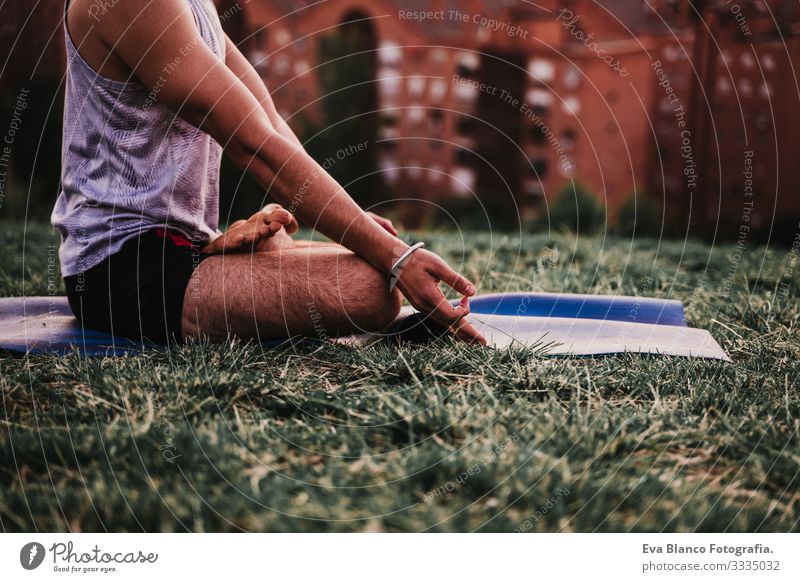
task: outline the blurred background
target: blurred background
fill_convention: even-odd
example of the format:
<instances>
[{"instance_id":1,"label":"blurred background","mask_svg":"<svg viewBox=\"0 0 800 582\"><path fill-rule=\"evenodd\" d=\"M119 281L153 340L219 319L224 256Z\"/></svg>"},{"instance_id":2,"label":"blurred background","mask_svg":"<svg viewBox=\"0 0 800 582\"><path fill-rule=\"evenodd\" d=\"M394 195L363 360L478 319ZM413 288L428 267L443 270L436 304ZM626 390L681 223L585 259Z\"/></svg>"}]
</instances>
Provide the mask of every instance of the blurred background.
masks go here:
<instances>
[{"instance_id":1,"label":"blurred background","mask_svg":"<svg viewBox=\"0 0 800 582\"><path fill-rule=\"evenodd\" d=\"M800 54L800 3L794 0L547 0L529 1L427 0L215 0L224 28L262 76L278 108L313 155L362 205L396 218L408 228L485 229L530 232L551 228L587 233L607 231L640 237L694 237L734 240L741 237L790 242L797 234L800 217L800 164L798 158L800 87L796 67ZM0 219L47 220L58 190L64 65L63 0L17 0L0 4ZM264 203L265 193L255 182L227 162L223 166L223 223L251 212Z\"/></svg>"}]
</instances>

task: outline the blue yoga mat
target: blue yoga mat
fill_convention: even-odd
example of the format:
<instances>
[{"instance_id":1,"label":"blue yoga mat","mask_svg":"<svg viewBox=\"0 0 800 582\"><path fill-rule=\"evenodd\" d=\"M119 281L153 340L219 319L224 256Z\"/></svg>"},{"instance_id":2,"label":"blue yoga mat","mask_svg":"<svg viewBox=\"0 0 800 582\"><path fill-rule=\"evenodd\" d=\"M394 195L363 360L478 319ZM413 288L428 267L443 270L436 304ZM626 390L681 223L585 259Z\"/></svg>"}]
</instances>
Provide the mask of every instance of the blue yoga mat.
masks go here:
<instances>
[{"instance_id":1,"label":"blue yoga mat","mask_svg":"<svg viewBox=\"0 0 800 582\"><path fill-rule=\"evenodd\" d=\"M680 301L637 297L598 295L583 295L544 293L505 293L479 296L470 300L470 311L474 313L513 316L550 317L615 321L686 327L686 323L683 307Z\"/></svg>"},{"instance_id":2,"label":"blue yoga mat","mask_svg":"<svg viewBox=\"0 0 800 582\"><path fill-rule=\"evenodd\" d=\"M530 341L537 333L557 337L562 344L574 346L574 353L601 353L605 341L597 338L611 337L608 331L612 329L616 343L608 342L608 354L629 350L626 343L617 341L619 337L630 337L645 333L654 338L669 333L666 329L687 328L682 306L680 301L618 296L596 296L541 293L509 293L478 296L470 300L470 304L476 325L486 325L487 332L510 334L521 341ZM76 351L85 356L135 354L146 348L159 348L164 346L147 345L83 327L73 316L65 297L0 298L0 349L18 353L49 354L64 354ZM595 338L590 352L585 341L576 341L578 335ZM271 347L291 340L280 340L263 344ZM508 343L507 339L494 342L499 346ZM339 338L347 344L349 338Z\"/></svg>"},{"instance_id":3,"label":"blue yoga mat","mask_svg":"<svg viewBox=\"0 0 800 582\"><path fill-rule=\"evenodd\" d=\"M82 327L72 313L65 297L48 297L6 298L0 299L0 349L18 353L51 354L61 355L75 351L86 355L121 355L138 352L149 346L123 338L118 338L109 334Z\"/></svg>"}]
</instances>

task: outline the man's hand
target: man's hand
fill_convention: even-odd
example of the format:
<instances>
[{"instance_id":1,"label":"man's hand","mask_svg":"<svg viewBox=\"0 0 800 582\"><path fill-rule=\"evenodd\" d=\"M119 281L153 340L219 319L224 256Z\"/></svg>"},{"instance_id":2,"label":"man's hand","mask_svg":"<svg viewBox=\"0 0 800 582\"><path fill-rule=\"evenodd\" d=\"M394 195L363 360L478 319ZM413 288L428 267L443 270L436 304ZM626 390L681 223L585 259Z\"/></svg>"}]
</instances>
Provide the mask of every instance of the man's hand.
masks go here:
<instances>
[{"instance_id":1,"label":"man's hand","mask_svg":"<svg viewBox=\"0 0 800 582\"><path fill-rule=\"evenodd\" d=\"M485 338L466 320L469 310L468 298L476 293L475 287L466 279L450 268L444 260L434 253L421 249L414 252L406 264L402 267L398 281L398 287L413 306L421 312L428 315L435 321L451 330L455 336L465 341L486 344ZM439 286L439 282L443 282L463 296L459 306L453 307L447 300Z\"/></svg>"},{"instance_id":2,"label":"man's hand","mask_svg":"<svg viewBox=\"0 0 800 582\"><path fill-rule=\"evenodd\" d=\"M366 212L366 214L388 232L394 236L397 236L398 232L394 226L391 220L380 216L372 212Z\"/></svg>"},{"instance_id":3,"label":"man's hand","mask_svg":"<svg viewBox=\"0 0 800 582\"><path fill-rule=\"evenodd\" d=\"M294 233L298 228L298 224L294 216L278 204L269 204L246 220L239 220L230 225L227 231L202 248L202 252L209 254L215 254L229 252L252 252L253 248L261 241L272 237L283 228L290 234Z\"/></svg>"}]
</instances>

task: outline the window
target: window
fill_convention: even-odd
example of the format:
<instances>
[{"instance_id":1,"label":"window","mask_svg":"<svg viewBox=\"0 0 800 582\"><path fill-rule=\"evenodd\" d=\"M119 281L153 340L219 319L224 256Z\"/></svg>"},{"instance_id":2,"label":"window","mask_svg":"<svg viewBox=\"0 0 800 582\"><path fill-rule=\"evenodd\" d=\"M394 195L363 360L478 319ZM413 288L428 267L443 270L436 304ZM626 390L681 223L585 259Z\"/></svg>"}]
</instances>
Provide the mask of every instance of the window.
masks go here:
<instances>
[{"instance_id":1,"label":"window","mask_svg":"<svg viewBox=\"0 0 800 582\"><path fill-rule=\"evenodd\" d=\"M390 128L396 126L398 122L398 118L395 110L386 110L382 111L381 116L381 120L383 125Z\"/></svg>"},{"instance_id":2,"label":"window","mask_svg":"<svg viewBox=\"0 0 800 582\"><path fill-rule=\"evenodd\" d=\"M434 165L429 166L431 167L428 170L428 180L432 183L440 183L444 176L444 172L443 168L439 165Z\"/></svg>"},{"instance_id":3,"label":"window","mask_svg":"<svg viewBox=\"0 0 800 582\"><path fill-rule=\"evenodd\" d=\"M762 59L763 68L769 71L774 71L776 68L776 61L773 55L769 54L765 54Z\"/></svg>"},{"instance_id":4,"label":"window","mask_svg":"<svg viewBox=\"0 0 800 582\"><path fill-rule=\"evenodd\" d=\"M581 105L580 101L577 97L573 96L569 96L564 99L562 106L564 112L570 115L575 116L579 114L581 109Z\"/></svg>"},{"instance_id":5,"label":"window","mask_svg":"<svg viewBox=\"0 0 800 582\"><path fill-rule=\"evenodd\" d=\"M476 98L479 90L476 86L469 84L460 83L456 83L453 89L456 96L460 99L464 101L474 101Z\"/></svg>"},{"instance_id":6,"label":"window","mask_svg":"<svg viewBox=\"0 0 800 582\"><path fill-rule=\"evenodd\" d=\"M382 150L388 153L392 153L396 152L397 148L397 142L392 139L386 138L380 141L380 146Z\"/></svg>"},{"instance_id":7,"label":"window","mask_svg":"<svg viewBox=\"0 0 800 582\"><path fill-rule=\"evenodd\" d=\"M390 156L386 156L380 160L379 164L386 182L390 184L396 182L400 176L400 170L394 158Z\"/></svg>"},{"instance_id":8,"label":"window","mask_svg":"<svg viewBox=\"0 0 800 582\"><path fill-rule=\"evenodd\" d=\"M268 72L269 68L267 56L267 53L258 49L249 51L248 59L255 69L260 75L265 76Z\"/></svg>"},{"instance_id":9,"label":"window","mask_svg":"<svg viewBox=\"0 0 800 582\"><path fill-rule=\"evenodd\" d=\"M420 76L413 76L408 79L407 84L408 90L408 94L413 97L421 97L425 90L426 82L425 78Z\"/></svg>"},{"instance_id":10,"label":"window","mask_svg":"<svg viewBox=\"0 0 800 582\"><path fill-rule=\"evenodd\" d=\"M282 47L290 44L292 40L291 35L286 28L280 28L276 31L275 36L276 44Z\"/></svg>"},{"instance_id":11,"label":"window","mask_svg":"<svg viewBox=\"0 0 800 582\"><path fill-rule=\"evenodd\" d=\"M444 65L447 61L447 52L443 49L437 48L430 51L430 57L433 62L438 65Z\"/></svg>"},{"instance_id":12,"label":"window","mask_svg":"<svg viewBox=\"0 0 800 582\"><path fill-rule=\"evenodd\" d=\"M716 84L717 91L721 96L725 96L730 95L732 88L731 84L728 78L724 77L718 77Z\"/></svg>"},{"instance_id":13,"label":"window","mask_svg":"<svg viewBox=\"0 0 800 582\"><path fill-rule=\"evenodd\" d=\"M576 138L576 134L574 130L569 127L562 132L561 137L561 144L563 148L567 151L573 151L575 147Z\"/></svg>"},{"instance_id":14,"label":"window","mask_svg":"<svg viewBox=\"0 0 800 582\"><path fill-rule=\"evenodd\" d=\"M553 96L548 90L535 88L529 90L526 94L526 102L532 107L537 107L549 108L553 101Z\"/></svg>"},{"instance_id":15,"label":"window","mask_svg":"<svg viewBox=\"0 0 800 582\"><path fill-rule=\"evenodd\" d=\"M570 177L574 175L576 167L575 163L573 159L568 157L567 159L561 162L560 167L561 174L566 177Z\"/></svg>"},{"instance_id":16,"label":"window","mask_svg":"<svg viewBox=\"0 0 800 582\"><path fill-rule=\"evenodd\" d=\"M284 54L280 54L275 57L274 62L274 72L279 75L285 75L289 70L290 65L290 61L288 57Z\"/></svg>"},{"instance_id":17,"label":"window","mask_svg":"<svg viewBox=\"0 0 800 582\"><path fill-rule=\"evenodd\" d=\"M548 169L548 160L541 158L538 158L530 160L530 168L531 174L541 180L545 179L547 175Z\"/></svg>"},{"instance_id":18,"label":"window","mask_svg":"<svg viewBox=\"0 0 800 582\"><path fill-rule=\"evenodd\" d=\"M413 106L406 109L406 114L408 121L412 124L417 125L421 124L425 117L425 113L424 109L420 106Z\"/></svg>"},{"instance_id":19,"label":"window","mask_svg":"<svg viewBox=\"0 0 800 582\"><path fill-rule=\"evenodd\" d=\"M740 93L743 97L751 97L753 94L753 88L751 82L747 79L742 79L738 85L738 89Z\"/></svg>"},{"instance_id":20,"label":"window","mask_svg":"<svg viewBox=\"0 0 800 582\"><path fill-rule=\"evenodd\" d=\"M544 191L542 185L540 181L535 179L528 179L524 181L524 186L523 186L525 194L536 202L541 202L544 195Z\"/></svg>"},{"instance_id":21,"label":"window","mask_svg":"<svg viewBox=\"0 0 800 582\"><path fill-rule=\"evenodd\" d=\"M771 125L771 115L766 110L762 110L755 116L755 127L759 133L765 133L769 132Z\"/></svg>"},{"instance_id":22,"label":"window","mask_svg":"<svg viewBox=\"0 0 800 582\"><path fill-rule=\"evenodd\" d=\"M528 72L534 79L543 83L549 83L555 78L555 66L551 61L544 59L530 59L528 66Z\"/></svg>"},{"instance_id":23,"label":"window","mask_svg":"<svg viewBox=\"0 0 800 582\"><path fill-rule=\"evenodd\" d=\"M460 134L467 135L471 134L474 129L474 122L472 118L462 115L458 117L456 124L456 131Z\"/></svg>"},{"instance_id":24,"label":"window","mask_svg":"<svg viewBox=\"0 0 800 582\"><path fill-rule=\"evenodd\" d=\"M474 75L480 67L480 60L477 54L469 52L462 52L457 56L458 61L457 72L459 76L466 77Z\"/></svg>"},{"instance_id":25,"label":"window","mask_svg":"<svg viewBox=\"0 0 800 582\"><path fill-rule=\"evenodd\" d=\"M308 61L303 59L304 60L299 60L295 63L294 68L294 73L296 76L300 76L307 72L310 68Z\"/></svg>"},{"instance_id":26,"label":"window","mask_svg":"<svg viewBox=\"0 0 800 582\"><path fill-rule=\"evenodd\" d=\"M530 132L529 134L531 142L536 145L544 145L547 141L547 133L545 129L540 125L535 124L530 127Z\"/></svg>"},{"instance_id":27,"label":"window","mask_svg":"<svg viewBox=\"0 0 800 582\"><path fill-rule=\"evenodd\" d=\"M437 108L430 108L429 112L431 123L434 129L439 130L442 126L444 122L444 113L441 109Z\"/></svg>"},{"instance_id":28,"label":"window","mask_svg":"<svg viewBox=\"0 0 800 582\"><path fill-rule=\"evenodd\" d=\"M381 44L378 50L378 61L381 65L390 66L395 66L399 65L402 59L402 50L398 44L394 42L388 41Z\"/></svg>"},{"instance_id":29,"label":"window","mask_svg":"<svg viewBox=\"0 0 800 582\"><path fill-rule=\"evenodd\" d=\"M474 154L469 150L465 148L459 147L455 149L455 161L456 165L461 166L470 166L474 158Z\"/></svg>"},{"instance_id":30,"label":"window","mask_svg":"<svg viewBox=\"0 0 800 582\"><path fill-rule=\"evenodd\" d=\"M674 44L666 44L663 49L662 53L664 57L667 62L674 62L679 60L681 56L681 51L678 45Z\"/></svg>"},{"instance_id":31,"label":"window","mask_svg":"<svg viewBox=\"0 0 800 582\"><path fill-rule=\"evenodd\" d=\"M258 29L254 34L254 42L255 46L259 49L267 49L267 35L265 29Z\"/></svg>"},{"instance_id":32,"label":"window","mask_svg":"<svg viewBox=\"0 0 800 582\"><path fill-rule=\"evenodd\" d=\"M401 84L401 79L397 73L387 69L381 69L377 75L380 92L385 96L395 96L399 93Z\"/></svg>"},{"instance_id":33,"label":"window","mask_svg":"<svg viewBox=\"0 0 800 582\"><path fill-rule=\"evenodd\" d=\"M446 95L447 91L447 82L443 79L433 79L430 83L430 95L431 99L435 102L439 102L443 101Z\"/></svg>"},{"instance_id":34,"label":"window","mask_svg":"<svg viewBox=\"0 0 800 582\"><path fill-rule=\"evenodd\" d=\"M573 66L568 67L563 74L563 82L565 87L569 90L575 90L580 84L582 79L580 70Z\"/></svg>"},{"instance_id":35,"label":"window","mask_svg":"<svg viewBox=\"0 0 800 582\"><path fill-rule=\"evenodd\" d=\"M471 193L474 189L475 183L475 172L468 168L454 168L451 175L451 186L455 192L462 195Z\"/></svg>"},{"instance_id":36,"label":"window","mask_svg":"<svg viewBox=\"0 0 800 582\"><path fill-rule=\"evenodd\" d=\"M298 38L293 44L293 50L298 54L304 54L308 51L309 43L306 38Z\"/></svg>"}]
</instances>

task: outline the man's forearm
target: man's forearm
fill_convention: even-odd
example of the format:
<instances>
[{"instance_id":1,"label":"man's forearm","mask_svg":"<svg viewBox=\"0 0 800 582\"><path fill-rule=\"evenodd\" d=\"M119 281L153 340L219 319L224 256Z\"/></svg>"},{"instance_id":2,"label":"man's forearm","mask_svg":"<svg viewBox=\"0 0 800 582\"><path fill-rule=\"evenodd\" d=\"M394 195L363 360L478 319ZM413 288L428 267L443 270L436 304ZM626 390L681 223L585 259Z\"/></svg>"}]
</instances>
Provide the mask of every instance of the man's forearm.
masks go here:
<instances>
[{"instance_id":1,"label":"man's forearm","mask_svg":"<svg viewBox=\"0 0 800 582\"><path fill-rule=\"evenodd\" d=\"M333 178L297 144L274 130L266 142L256 147L244 148L238 153L233 152L234 161L247 170L288 210L298 216L300 220L353 251L383 273L388 273L394 260L408 248L406 244L389 233L368 216Z\"/></svg>"},{"instance_id":2,"label":"man's forearm","mask_svg":"<svg viewBox=\"0 0 800 582\"><path fill-rule=\"evenodd\" d=\"M228 37L225 65L244 85L260 106L261 112L248 111L244 121L238 120L236 129L227 141L229 154L238 165L253 175L273 196L302 221L361 256L382 272L388 273L392 261L406 249L407 245L387 232L366 215L333 178L306 153L301 143L289 126L278 113L262 79L232 41ZM237 119L230 111L223 111L224 116L233 116L227 122L221 121L220 126L228 126ZM225 130L215 132L215 135L225 136Z\"/></svg>"}]
</instances>

